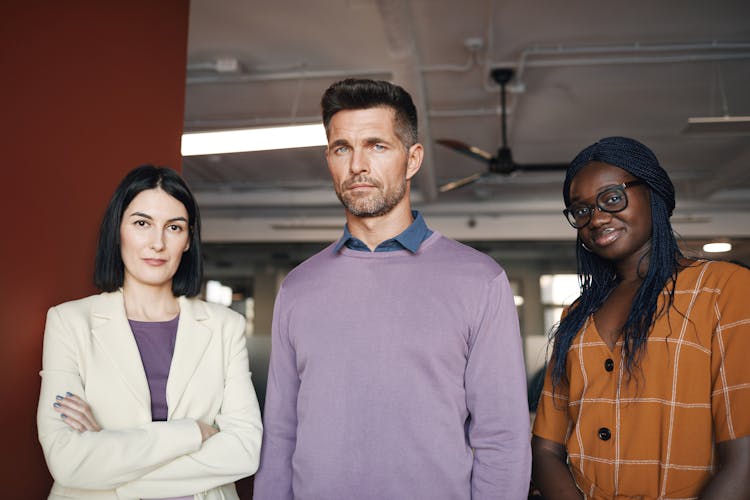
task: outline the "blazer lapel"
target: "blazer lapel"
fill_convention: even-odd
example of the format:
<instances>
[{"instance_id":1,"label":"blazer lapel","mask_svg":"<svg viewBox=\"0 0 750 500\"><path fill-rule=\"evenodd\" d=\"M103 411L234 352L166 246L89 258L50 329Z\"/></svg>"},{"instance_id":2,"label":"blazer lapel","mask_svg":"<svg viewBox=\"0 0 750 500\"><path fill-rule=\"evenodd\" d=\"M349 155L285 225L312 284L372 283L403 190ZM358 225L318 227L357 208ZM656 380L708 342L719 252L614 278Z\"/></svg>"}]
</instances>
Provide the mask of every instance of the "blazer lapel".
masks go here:
<instances>
[{"instance_id":1,"label":"blazer lapel","mask_svg":"<svg viewBox=\"0 0 750 500\"><path fill-rule=\"evenodd\" d=\"M180 316L176 338L175 346L166 389L168 406L168 418L171 419L175 408L179 405L180 400L185 392L192 377L199 364L212 336L212 331L205 323L209 316L205 307L201 302L180 297Z\"/></svg>"},{"instance_id":2,"label":"blazer lapel","mask_svg":"<svg viewBox=\"0 0 750 500\"><path fill-rule=\"evenodd\" d=\"M145 373L138 348L129 325L125 311L122 293L118 292L100 294L97 302L92 309L92 333L102 348L111 358L113 367L118 371L138 402L150 413L150 393Z\"/></svg>"}]
</instances>

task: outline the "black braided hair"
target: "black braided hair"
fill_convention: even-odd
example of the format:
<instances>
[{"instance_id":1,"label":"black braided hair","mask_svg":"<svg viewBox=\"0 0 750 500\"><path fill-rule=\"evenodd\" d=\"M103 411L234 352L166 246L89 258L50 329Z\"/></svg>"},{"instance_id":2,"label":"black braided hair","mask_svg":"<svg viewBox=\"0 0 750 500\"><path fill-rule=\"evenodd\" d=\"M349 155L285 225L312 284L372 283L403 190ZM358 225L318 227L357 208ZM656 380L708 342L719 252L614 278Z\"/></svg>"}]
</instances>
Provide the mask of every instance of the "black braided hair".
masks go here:
<instances>
[{"instance_id":1,"label":"black braided hair","mask_svg":"<svg viewBox=\"0 0 750 500\"><path fill-rule=\"evenodd\" d=\"M630 375L644 346L654 322L673 303L674 285L682 256L669 220L675 207L675 194L674 187L666 171L662 168L653 152L639 141L623 137L607 137L586 148L578 154L568 167L563 189L563 196L567 207L570 203L570 185L573 178L584 166L593 161L603 162L623 169L646 183L651 193L650 199L652 222L651 244L647 274L636 292L630 311L622 331L625 367ZM576 245L579 281L581 293L551 335L553 343L551 365L554 386L568 382L566 372L566 358L573 340L588 319L604 302L611 291L616 287L618 280L612 263L586 250L579 238ZM657 312L658 302L664 288L669 285L669 298L665 308L663 303Z\"/></svg>"}]
</instances>

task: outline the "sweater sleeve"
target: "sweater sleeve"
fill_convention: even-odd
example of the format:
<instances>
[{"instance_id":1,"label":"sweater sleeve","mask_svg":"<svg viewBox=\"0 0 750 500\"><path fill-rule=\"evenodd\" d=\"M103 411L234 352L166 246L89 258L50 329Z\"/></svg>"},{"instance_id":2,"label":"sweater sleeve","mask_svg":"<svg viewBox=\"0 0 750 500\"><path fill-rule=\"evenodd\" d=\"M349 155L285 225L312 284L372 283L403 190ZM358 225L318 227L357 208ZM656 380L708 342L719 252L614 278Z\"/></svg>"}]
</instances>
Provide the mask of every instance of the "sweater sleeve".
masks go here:
<instances>
[{"instance_id":1,"label":"sweater sleeve","mask_svg":"<svg viewBox=\"0 0 750 500\"><path fill-rule=\"evenodd\" d=\"M84 394L84 388L79 369L78 359L81 354L73 332L55 307L48 312L44 338L42 380L37 415L37 423L39 438L50 473L62 486L86 489L111 489L142 476L174 458L198 450L201 445L201 435L197 423L190 418L166 422L154 422L127 429L80 433L68 426L52 408L55 396L69 391L76 394Z\"/></svg>"},{"instance_id":2,"label":"sweater sleeve","mask_svg":"<svg viewBox=\"0 0 750 500\"><path fill-rule=\"evenodd\" d=\"M473 500L504 498L512 500L527 498L530 478L531 461L528 405L526 391L526 379L518 320L512 292L505 274L501 273L488 284L481 298L474 328L470 337L469 354L465 377L467 407L471 415L468 431L469 442L474 451L471 485Z\"/></svg>"},{"instance_id":3,"label":"sweater sleeve","mask_svg":"<svg viewBox=\"0 0 750 500\"><path fill-rule=\"evenodd\" d=\"M272 345L264 411L264 423L265 431L260 466L254 482L254 498L261 500L293 500L292 477L292 457L296 448L297 416L296 406L300 383L296 361L296 353L289 337L288 326L286 319L287 305L284 300L284 289L283 284L275 302L272 329Z\"/></svg>"},{"instance_id":4,"label":"sweater sleeve","mask_svg":"<svg viewBox=\"0 0 750 500\"><path fill-rule=\"evenodd\" d=\"M254 473L258 466L261 443L262 429L259 407L250 376L246 342L244 335L244 319L238 315L233 315L229 335L229 355L221 409L214 419L219 432L203 443L199 450L179 457L118 488L117 492L120 497L150 498L179 495L188 495L230 483Z\"/></svg>"}]
</instances>

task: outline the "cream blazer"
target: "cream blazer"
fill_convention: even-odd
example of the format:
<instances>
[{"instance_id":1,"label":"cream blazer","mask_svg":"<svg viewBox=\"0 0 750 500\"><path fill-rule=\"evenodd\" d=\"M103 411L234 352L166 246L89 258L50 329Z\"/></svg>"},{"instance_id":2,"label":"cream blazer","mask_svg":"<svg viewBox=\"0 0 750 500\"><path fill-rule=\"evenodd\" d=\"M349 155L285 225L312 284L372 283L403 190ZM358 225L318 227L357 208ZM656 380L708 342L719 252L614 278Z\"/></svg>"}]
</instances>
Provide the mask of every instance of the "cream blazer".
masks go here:
<instances>
[{"instance_id":1,"label":"cream blazer","mask_svg":"<svg viewBox=\"0 0 750 500\"><path fill-rule=\"evenodd\" d=\"M92 296L53 307L48 312L44 338L42 380L37 416L39 437L48 467L55 480L49 499L109 499L127 500L192 495L201 500L238 499L233 481L254 473L258 467L262 433L260 413L249 371L243 317L229 309L195 299L179 298L180 314L173 357L167 384L168 421L151 422L149 389L137 345L128 323L121 291ZM88 402L103 431L79 433L68 426L52 408L55 397L67 392L79 395ZM197 420L214 425L221 431L202 443Z\"/></svg>"}]
</instances>

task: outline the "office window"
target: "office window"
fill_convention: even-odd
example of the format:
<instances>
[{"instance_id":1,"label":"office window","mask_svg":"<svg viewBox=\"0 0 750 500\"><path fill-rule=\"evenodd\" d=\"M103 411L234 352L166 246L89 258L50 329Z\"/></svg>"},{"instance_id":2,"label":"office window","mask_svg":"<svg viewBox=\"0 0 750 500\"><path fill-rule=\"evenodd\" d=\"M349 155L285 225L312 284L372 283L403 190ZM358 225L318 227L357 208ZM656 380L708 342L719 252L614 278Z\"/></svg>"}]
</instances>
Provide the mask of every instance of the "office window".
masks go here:
<instances>
[{"instance_id":1,"label":"office window","mask_svg":"<svg viewBox=\"0 0 750 500\"><path fill-rule=\"evenodd\" d=\"M540 280L541 298L543 310L545 332L549 333L553 327L559 320L564 307L569 305L578 297L580 292L577 274L552 274L550 275L541 275Z\"/></svg>"},{"instance_id":2,"label":"office window","mask_svg":"<svg viewBox=\"0 0 750 500\"><path fill-rule=\"evenodd\" d=\"M514 302L516 306L516 309L519 320L520 330L523 334L524 330L523 317L523 308L524 300L520 280L510 279L509 282L512 292L514 296Z\"/></svg>"}]
</instances>

